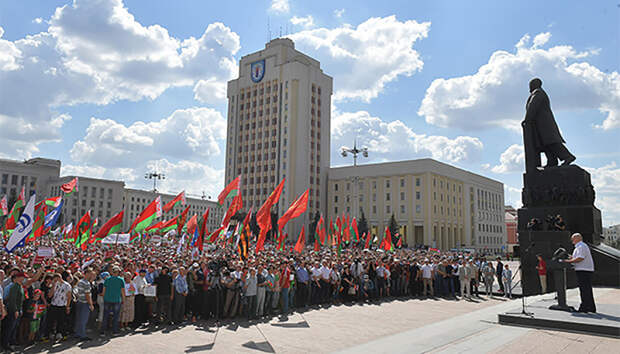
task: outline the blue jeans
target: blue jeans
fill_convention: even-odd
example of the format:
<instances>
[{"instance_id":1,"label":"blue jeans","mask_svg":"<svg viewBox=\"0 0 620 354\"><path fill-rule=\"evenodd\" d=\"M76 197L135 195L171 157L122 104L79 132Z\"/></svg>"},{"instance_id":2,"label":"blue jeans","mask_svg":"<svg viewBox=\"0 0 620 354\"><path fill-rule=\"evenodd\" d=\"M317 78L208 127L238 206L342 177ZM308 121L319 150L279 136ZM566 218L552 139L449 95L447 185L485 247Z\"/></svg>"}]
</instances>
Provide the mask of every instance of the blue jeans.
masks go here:
<instances>
[{"instance_id":1,"label":"blue jeans","mask_svg":"<svg viewBox=\"0 0 620 354\"><path fill-rule=\"evenodd\" d=\"M283 312L282 310L283 315L284 315L288 314L289 308L289 288L282 288L281 291L281 296L283 307Z\"/></svg>"},{"instance_id":2,"label":"blue jeans","mask_svg":"<svg viewBox=\"0 0 620 354\"><path fill-rule=\"evenodd\" d=\"M121 307L121 303L104 302L104 316L101 330L104 331L107 329L110 316L111 314L113 318L112 321L112 325L113 333L117 333L119 330L120 311Z\"/></svg>"},{"instance_id":3,"label":"blue jeans","mask_svg":"<svg viewBox=\"0 0 620 354\"><path fill-rule=\"evenodd\" d=\"M88 303L77 302L75 306L75 323L74 330L77 337L82 338L86 337L86 326L91 312Z\"/></svg>"}]
</instances>

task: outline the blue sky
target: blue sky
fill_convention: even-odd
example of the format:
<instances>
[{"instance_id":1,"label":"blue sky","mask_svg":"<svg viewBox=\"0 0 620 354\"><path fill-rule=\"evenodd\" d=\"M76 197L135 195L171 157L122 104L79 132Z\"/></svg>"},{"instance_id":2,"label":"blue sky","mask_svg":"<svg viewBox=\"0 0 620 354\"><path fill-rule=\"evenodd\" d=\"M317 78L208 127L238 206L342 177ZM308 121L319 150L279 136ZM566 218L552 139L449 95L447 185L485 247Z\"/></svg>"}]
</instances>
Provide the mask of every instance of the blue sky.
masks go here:
<instances>
[{"instance_id":1,"label":"blue sky","mask_svg":"<svg viewBox=\"0 0 620 354\"><path fill-rule=\"evenodd\" d=\"M351 163L337 155L338 146L350 145L355 137L372 151L367 162L432 157L505 182L507 203L519 205L523 159L519 126L528 94L527 83L532 76L541 77L569 149L578 157L577 164L591 171L605 225L620 223L620 148L617 141L620 136L620 8L617 2L541 1L498 2L408 1L361 2L357 1L146 1L131 0L21 1L0 1L0 124L0 156L20 159L37 155L63 160L63 172L124 180L133 187L149 187L142 175L149 169L163 170L170 177L162 187L172 192L185 189L191 194L217 194L223 183L226 99L225 82L236 75L239 57L265 47L268 21L272 39L280 34L294 38L297 48L321 61L323 70L334 78L332 125L332 166Z\"/></svg>"}]
</instances>

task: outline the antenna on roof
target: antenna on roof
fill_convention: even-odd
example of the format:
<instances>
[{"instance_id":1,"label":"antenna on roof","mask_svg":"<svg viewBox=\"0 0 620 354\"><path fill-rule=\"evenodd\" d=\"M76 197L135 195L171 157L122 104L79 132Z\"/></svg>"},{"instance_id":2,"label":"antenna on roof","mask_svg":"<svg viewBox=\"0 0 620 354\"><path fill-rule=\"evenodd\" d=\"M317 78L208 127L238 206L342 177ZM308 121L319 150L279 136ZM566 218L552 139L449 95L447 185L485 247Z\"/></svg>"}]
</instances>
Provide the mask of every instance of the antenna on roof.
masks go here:
<instances>
[{"instance_id":1,"label":"antenna on roof","mask_svg":"<svg viewBox=\"0 0 620 354\"><path fill-rule=\"evenodd\" d=\"M282 26L280 25L279 39L280 38L282 37Z\"/></svg>"},{"instance_id":2,"label":"antenna on roof","mask_svg":"<svg viewBox=\"0 0 620 354\"><path fill-rule=\"evenodd\" d=\"M268 41L271 41L271 34L270 25L270 21L269 16L267 20L267 25L268 37L269 37Z\"/></svg>"}]
</instances>

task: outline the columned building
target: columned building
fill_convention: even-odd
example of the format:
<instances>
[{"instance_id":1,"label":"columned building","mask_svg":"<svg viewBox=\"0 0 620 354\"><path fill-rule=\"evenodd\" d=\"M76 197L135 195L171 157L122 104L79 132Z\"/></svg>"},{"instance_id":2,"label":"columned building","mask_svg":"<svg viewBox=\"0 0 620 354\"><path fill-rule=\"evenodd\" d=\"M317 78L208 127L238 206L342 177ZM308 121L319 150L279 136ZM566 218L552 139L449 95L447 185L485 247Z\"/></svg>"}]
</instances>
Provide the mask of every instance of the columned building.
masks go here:
<instances>
[{"instance_id":1,"label":"columned building","mask_svg":"<svg viewBox=\"0 0 620 354\"><path fill-rule=\"evenodd\" d=\"M332 86L332 78L323 72L318 61L296 50L292 39L280 38L269 41L263 50L242 57L239 64L239 77L228 82L228 107L225 184L240 176L245 212L251 207L256 211L282 179L286 178L285 186L276 211L281 215L296 198L309 188L310 194L307 213L289 223L286 232L293 235L299 232L302 224L308 224L312 214L326 211L327 189L327 175L330 164L330 121Z\"/></svg>"},{"instance_id":2,"label":"columned building","mask_svg":"<svg viewBox=\"0 0 620 354\"><path fill-rule=\"evenodd\" d=\"M329 172L328 197L328 216L333 220L344 214L359 215L363 211L368 222L370 233L381 238L384 230L393 214L400 227L399 233L404 237L404 242L410 246L423 245L444 249L467 248L490 253L502 253L506 240L506 233L504 221L504 196L503 183L430 159L415 160L361 165L345 167L331 168ZM359 207L360 211L352 210Z\"/></svg>"}]
</instances>

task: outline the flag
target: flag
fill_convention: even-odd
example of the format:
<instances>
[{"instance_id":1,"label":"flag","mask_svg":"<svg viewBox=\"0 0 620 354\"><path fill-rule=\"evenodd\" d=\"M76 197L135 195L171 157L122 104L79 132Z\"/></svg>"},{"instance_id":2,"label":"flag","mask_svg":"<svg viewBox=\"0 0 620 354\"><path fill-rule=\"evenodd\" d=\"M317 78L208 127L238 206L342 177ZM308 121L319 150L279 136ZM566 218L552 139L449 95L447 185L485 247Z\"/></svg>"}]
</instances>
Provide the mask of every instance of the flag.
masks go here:
<instances>
[{"instance_id":1,"label":"flag","mask_svg":"<svg viewBox=\"0 0 620 354\"><path fill-rule=\"evenodd\" d=\"M212 233L211 233L209 237L208 242L211 243L215 242L219 234L226 229L224 226L220 226L220 228L219 228Z\"/></svg>"},{"instance_id":2,"label":"flag","mask_svg":"<svg viewBox=\"0 0 620 354\"><path fill-rule=\"evenodd\" d=\"M308 203L309 189L307 189L296 201L292 203L288 210L279 218L278 223L278 228L280 232L281 232L287 222L299 216L306 211Z\"/></svg>"},{"instance_id":3,"label":"flag","mask_svg":"<svg viewBox=\"0 0 620 354\"><path fill-rule=\"evenodd\" d=\"M32 194L27 204L24 212L19 219L16 227L5 247L6 251L10 253L18 246L23 247L24 243L24 239L31 233L34 221L33 219L34 215L34 209L36 198L36 194Z\"/></svg>"},{"instance_id":4,"label":"flag","mask_svg":"<svg viewBox=\"0 0 620 354\"><path fill-rule=\"evenodd\" d=\"M62 233L63 238L67 238L71 236L73 233L72 234L73 228L73 222L72 222L67 226L65 227Z\"/></svg>"},{"instance_id":5,"label":"flag","mask_svg":"<svg viewBox=\"0 0 620 354\"><path fill-rule=\"evenodd\" d=\"M189 220L187 223L187 233L193 235L195 230L196 230L198 225L197 218L197 214L194 214Z\"/></svg>"},{"instance_id":6,"label":"flag","mask_svg":"<svg viewBox=\"0 0 620 354\"><path fill-rule=\"evenodd\" d=\"M236 196L238 194L239 190L240 180L240 176L238 176L226 186L224 190L218 195L218 202L221 206L227 198Z\"/></svg>"},{"instance_id":7,"label":"flag","mask_svg":"<svg viewBox=\"0 0 620 354\"><path fill-rule=\"evenodd\" d=\"M365 249L369 249L371 237L371 235L369 232L366 236Z\"/></svg>"},{"instance_id":8,"label":"flag","mask_svg":"<svg viewBox=\"0 0 620 354\"><path fill-rule=\"evenodd\" d=\"M59 206L62 200L62 196L57 196L59 197L54 197L45 199L44 202L47 205L55 208Z\"/></svg>"},{"instance_id":9,"label":"flag","mask_svg":"<svg viewBox=\"0 0 620 354\"><path fill-rule=\"evenodd\" d=\"M23 208L25 204L25 188L23 185L21 191L17 200L12 207L8 217L5 222L5 230L14 230L20 217L21 208Z\"/></svg>"},{"instance_id":10,"label":"flag","mask_svg":"<svg viewBox=\"0 0 620 354\"><path fill-rule=\"evenodd\" d=\"M208 208L205 212L202 217L202 221L199 229L198 244L198 250L203 251L204 238L208 233L207 227L208 219L210 208Z\"/></svg>"},{"instance_id":11,"label":"flag","mask_svg":"<svg viewBox=\"0 0 620 354\"><path fill-rule=\"evenodd\" d=\"M79 221L74 232L75 243L77 247L81 247L89 238L89 232L91 224L91 212L89 209L82 217Z\"/></svg>"},{"instance_id":12,"label":"flag","mask_svg":"<svg viewBox=\"0 0 620 354\"><path fill-rule=\"evenodd\" d=\"M75 177L74 179L67 183L61 185L61 189L64 193L68 195L72 193L73 191L77 191L79 190L79 186L78 177Z\"/></svg>"},{"instance_id":13,"label":"flag","mask_svg":"<svg viewBox=\"0 0 620 354\"><path fill-rule=\"evenodd\" d=\"M356 220L356 218L353 218L351 225L352 228L356 238L356 242L359 242L360 240L359 236L358 227Z\"/></svg>"},{"instance_id":14,"label":"flag","mask_svg":"<svg viewBox=\"0 0 620 354\"><path fill-rule=\"evenodd\" d=\"M322 215L321 218L317 223L316 225L314 238L315 240L315 247L316 249L317 239L321 238L321 227Z\"/></svg>"},{"instance_id":15,"label":"flag","mask_svg":"<svg viewBox=\"0 0 620 354\"><path fill-rule=\"evenodd\" d=\"M159 196L149 204L138 216L134 221L129 231L130 234L136 233L140 233L150 226L155 218L162 216L162 212L161 197Z\"/></svg>"},{"instance_id":16,"label":"flag","mask_svg":"<svg viewBox=\"0 0 620 354\"><path fill-rule=\"evenodd\" d=\"M440 252L440 250L436 248L429 248L429 252L433 252L438 253Z\"/></svg>"},{"instance_id":17,"label":"flag","mask_svg":"<svg viewBox=\"0 0 620 354\"><path fill-rule=\"evenodd\" d=\"M282 191L284 187L285 179L284 177L279 185L275 188L258 211L256 215L256 219L258 224L260 228L260 232L256 247L256 253L263 249L264 244L267 232L271 229L271 209L273 205L277 203L280 197Z\"/></svg>"},{"instance_id":18,"label":"flag","mask_svg":"<svg viewBox=\"0 0 620 354\"><path fill-rule=\"evenodd\" d=\"M7 197L5 194L4 196L0 201L0 209L2 213L2 216L6 216L8 213L8 204Z\"/></svg>"},{"instance_id":19,"label":"flag","mask_svg":"<svg viewBox=\"0 0 620 354\"><path fill-rule=\"evenodd\" d=\"M321 214L319 222L320 228L319 227L320 233L319 231L320 242L322 246L325 242L325 222L322 214Z\"/></svg>"},{"instance_id":20,"label":"flag","mask_svg":"<svg viewBox=\"0 0 620 354\"><path fill-rule=\"evenodd\" d=\"M180 234L187 219L187 214L189 210L190 206L187 206L186 208L177 219L177 234Z\"/></svg>"},{"instance_id":21,"label":"flag","mask_svg":"<svg viewBox=\"0 0 620 354\"><path fill-rule=\"evenodd\" d=\"M123 222L124 211L121 211L115 215L104 224L98 231L94 236L95 240L100 240L111 234L118 233L121 231L122 222Z\"/></svg>"},{"instance_id":22,"label":"flag","mask_svg":"<svg viewBox=\"0 0 620 354\"><path fill-rule=\"evenodd\" d=\"M183 233L179 241L179 243L176 252L178 254L180 254L182 247L185 241L185 233Z\"/></svg>"},{"instance_id":23,"label":"flag","mask_svg":"<svg viewBox=\"0 0 620 354\"><path fill-rule=\"evenodd\" d=\"M390 230L388 229L390 228L386 227L383 240L382 240L381 244L381 248L387 251L390 251L394 249L393 247Z\"/></svg>"},{"instance_id":24,"label":"flag","mask_svg":"<svg viewBox=\"0 0 620 354\"><path fill-rule=\"evenodd\" d=\"M61 199L58 205L48 213L45 217L45 228L49 228L53 227L56 223L61 213L61 210L64 203L65 202Z\"/></svg>"},{"instance_id":25,"label":"flag","mask_svg":"<svg viewBox=\"0 0 620 354\"><path fill-rule=\"evenodd\" d=\"M398 239L397 244L397 246L399 249L402 248L402 238L404 237L400 236Z\"/></svg>"},{"instance_id":26,"label":"flag","mask_svg":"<svg viewBox=\"0 0 620 354\"><path fill-rule=\"evenodd\" d=\"M238 211L242 209L243 205L242 197L240 193L234 197L234 198L223 218L221 225L227 227L229 226L230 220Z\"/></svg>"},{"instance_id":27,"label":"flag","mask_svg":"<svg viewBox=\"0 0 620 354\"><path fill-rule=\"evenodd\" d=\"M35 208L37 215L34 223L33 226L31 234L26 240L26 241L33 240L39 237L43 234L44 225L45 221L45 216L47 208L47 206L43 204L41 204L38 209L37 211L35 206Z\"/></svg>"},{"instance_id":28,"label":"flag","mask_svg":"<svg viewBox=\"0 0 620 354\"><path fill-rule=\"evenodd\" d=\"M186 205L185 191L182 191L182 192L169 202L164 205L163 208L163 212L168 212L180 203L181 203L182 207Z\"/></svg>"},{"instance_id":29,"label":"flag","mask_svg":"<svg viewBox=\"0 0 620 354\"><path fill-rule=\"evenodd\" d=\"M160 221L146 228L145 230L148 234L152 234L160 231L161 227L162 226L164 222L162 221Z\"/></svg>"},{"instance_id":30,"label":"flag","mask_svg":"<svg viewBox=\"0 0 620 354\"><path fill-rule=\"evenodd\" d=\"M303 250L305 246L305 228L303 225L298 239L294 249L296 252L301 253Z\"/></svg>"},{"instance_id":31,"label":"flag","mask_svg":"<svg viewBox=\"0 0 620 354\"><path fill-rule=\"evenodd\" d=\"M248 242L250 234L250 231L249 224L246 224L241 233L239 246L238 247L239 254L240 258L242 261L247 259ZM246 216L246 220L250 220L247 218ZM251 212L253 210L250 210L250 214Z\"/></svg>"},{"instance_id":32,"label":"flag","mask_svg":"<svg viewBox=\"0 0 620 354\"><path fill-rule=\"evenodd\" d=\"M315 252L319 252L320 250L320 245L318 240L319 239L315 237L314 246L314 250Z\"/></svg>"},{"instance_id":33,"label":"flag","mask_svg":"<svg viewBox=\"0 0 620 354\"><path fill-rule=\"evenodd\" d=\"M160 230L162 233L166 233L171 230L176 230L177 228L177 217L175 217L171 219L162 223Z\"/></svg>"}]
</instances>

